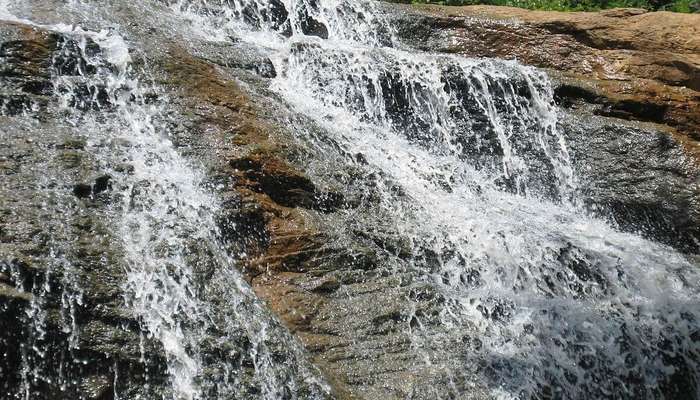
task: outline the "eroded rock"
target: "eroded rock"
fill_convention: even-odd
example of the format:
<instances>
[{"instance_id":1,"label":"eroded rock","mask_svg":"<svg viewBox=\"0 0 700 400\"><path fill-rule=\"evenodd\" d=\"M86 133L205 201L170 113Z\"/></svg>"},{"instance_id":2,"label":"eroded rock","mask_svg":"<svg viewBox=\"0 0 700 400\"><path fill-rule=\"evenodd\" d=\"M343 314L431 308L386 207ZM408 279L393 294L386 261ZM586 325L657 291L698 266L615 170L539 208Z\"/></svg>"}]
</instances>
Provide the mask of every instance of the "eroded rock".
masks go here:
<instances>
[{"instance_id":1,"label":"eroded rock","mask_svg":"<svg viewBox=\"0 0 700 400\"><path fill-rule=\"evenodd\" d=\"M670 124L693 137L699 132L700 98L700 16L696 15L628 9L602 11L598 13L544 12L505 7L483 6L456 7L391 5L386 7L391 18L397 23L399 36L410 44L423 49L475 57L494 57L517 60L523 63L567 73L567 77L575 77L595 86L599 100L619 105L629 118Z\"/></svg>"},{"instance_id":2,"label":"eroded rock","mask_svg":"<svg viewBox=\"0 0 700 400\"><path fill-rule=\"evenodd\" d=\"M613 218L621 229L638 232L690 252L697 252L698 229L700 225L697 190L700 173L700 16L696 15L628 9L609 10L596 13L544 12L505 7L481 6L456 7L388 5L382 7L397 26L399 39L412 46L426 50L476 57L495 57L509 59L547 69L554 82L556 100L566 111L575 115L559 126L564 130L582 181L581 194L597 213ZM638 121L656 124L629 125L623 121Z\"/></svg>"}]
</instances>

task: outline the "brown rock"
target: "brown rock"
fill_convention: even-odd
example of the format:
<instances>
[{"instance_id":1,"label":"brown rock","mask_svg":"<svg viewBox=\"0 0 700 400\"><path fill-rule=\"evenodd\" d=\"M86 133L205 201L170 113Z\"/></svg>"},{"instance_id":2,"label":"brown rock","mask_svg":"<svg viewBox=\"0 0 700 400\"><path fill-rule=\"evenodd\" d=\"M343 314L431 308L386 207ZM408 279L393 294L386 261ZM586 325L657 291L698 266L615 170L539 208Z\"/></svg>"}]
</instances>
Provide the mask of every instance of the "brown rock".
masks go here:
<instances>
[{"instance_id":1,"label":"brown rock","mask_svg":"<svg viewBox=\"0 0 700 400\"><path fill-rule=\"evenodd\" d=\"M314 214L327 205L319 202L318 197L325 194L300 170L287 161L285 142L290 139L280 140L278 130L258 116L255 102L219 68L211 63L194 57L182 48L172 47L169 52L171 56L165 68L168 84L183 95L181 100L200 111L194 129L205 134L216 132L217 159L227 160L220 173L234 178L233 195L236 199L230 214L241 220L242 229L251 228L246 243L244 272L258 297L265 301L274 314L300 339L306 348L318 355L338 344L338 337L317 332L314 321L320 311L325 307L328 293L332 292L333 284L329 278L315 286L306 284L312 271L321 264L327 252L324 248L326 239L319 228ZM330 383L337 398L353 398L344 386L346 378L318 359L313 362L320 368ZM223 137L229 135L232 142L228 143Z\"/></svg>"},{"instance_id":2,"label":"brown rock","mask_svg":"<svg viewBox=\"0 0 700 400\"><path fill-rule=\"evenodd\" d=\"M52 52L56 50L58 37L50 32L31 26L19 23L9 22L3 22L3 29L6 35L13 36L17 36L15 40L4 41L0 47L0 56L8 61L2 64L0 75L5 76L11 76L31 78L48 76L47 70L50 65L51 61Z\"/></svg>"},{"instance_id":3,"label":"brown rock","mask_svg":"<svg viewBox=\"0 0 700 400\"><path fill-rule=\"evenodd\" d=\"M622 118L666 124L677 129L681 135L690 137L692 142L700 140L700 15L659 12L647 12L637 9L618 9L599 12L554 12L532 11L516 8L487 6L448 7L426 5L422 6L403 6L403 13L398 13L399 36L420 48L475 57L493 57L518 60L523 63L557 71L566 82L559 92L561 96L601 105L600 114ZM692 154L697 154L697 144L688 142Z\"/></svg>"}]
</instances>

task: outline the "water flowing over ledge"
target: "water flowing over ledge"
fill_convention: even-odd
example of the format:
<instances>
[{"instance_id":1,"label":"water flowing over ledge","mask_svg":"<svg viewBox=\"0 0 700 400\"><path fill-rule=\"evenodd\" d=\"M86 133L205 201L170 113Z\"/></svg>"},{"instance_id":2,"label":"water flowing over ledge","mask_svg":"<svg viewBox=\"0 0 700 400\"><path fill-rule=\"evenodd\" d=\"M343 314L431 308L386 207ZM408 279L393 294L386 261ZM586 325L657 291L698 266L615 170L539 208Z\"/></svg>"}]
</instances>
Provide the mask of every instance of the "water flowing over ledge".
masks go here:
<instances>
[{"instance_id":1,"label":"water flowing over ledge","mask_svg":"<svg viewBox=\"0 0 700 400\"><path fill-rule=\"evenodd\" d=\"M73 195L92 198L109 189L116 201L109 205L109 217L115 219L113 237L118 238L125 260L125 281L122 286L127 307L137 320L141 331L141 361L148 370L153 355L146 351L144 342L156 340L165 355L170 387L162 396L180 399L222 398L255 388L255 397L275 399L285 396L298 397L301 386L295 379L307 380L309 386L303 389L304 398L323 397L326 389L309 368L303 366L303 357L260 304L235 267L235 262L222 245L215 218L219 210L218 200L210 194L203 173L180 155L171 141L166 114L166 98L153 102L160 94L157 87L142 83L141 79L148 79L147 71L134 71L128 45L120 35L112 30L93 32L71 25L41 25L10 15L4 5L4 18L51 32L59 37L51 63L51 80L58 114L67 126L77 128L105 169L104 174L92 187L76 186ZM55 350L44 342L43 302L52 290L48 283L28 288L33 295L27 322L31 325L22 355L22 388L11 389L10 395L28 399L40 393L42 382L52 383L51 361L45 354ZM79 280L71 277L67 268L63 279L67 280L62 297L70 320L75 321L74 303L82 304ZM281 352L291 358L300 357L291 368L300 371L298 378L279 360L279 351L268 348L273 342L284 342L289 348ZM71 335L70 346L75 349L79 331L69 324L65 329ZM119 399L118 370L114 369L114 397ZM215 358L210 355L219 345L231 349ZM61 376L63 391L72 386L71 376ZM254 373L249 378L241 372L244 364L251 364ZM75 364L88 363L73 355ZM143 396L151 397L147 382ZM216 309L212 302L222 302Z\"/></svg>"},{"instance_id":2,"label":"water flowing over ledge","mask_svg":"<svg viewBox=\"0 0 700 400\"><path fill-rule=\"evenodd\" d=\"M512 63L423 54L403 51L379 16L362 20L372 5L360 4L350 13L358 28L333 24L337 3L320 1L316 5L303 2L284 5L323 24L324 30L292 29L291 38L271 57L278 73L272 87L299 110L333 133L348 153L357 154L384 178L377 182L382 207L413 243L411 264L424 267L425 280L436 286L444 309L436 316L415 315L409 318L415 347L438 370L492 387L493 396L509 398L534 396L573 397L656 397L663 390L664 374L657 368L682 360L671 374L690 377L697 374L697 342L683 332L696 331L699 282L698 269L673 251L628 234L621 234L576 208L576 181L564 137L559 133L551 86L541 72ZM443 352L428 350L443 347L453 339L443 330L461 330L468 354L459 368L450 357L442 366ZM262 45L257 35L239 31L242 38ZM267 25L247 22L252 30L271 30ZM659 359L658 346L663 342L665 359ZM366 32L388 32L384 38ZM438 259L426 263L427 253ZM318 17L317 10L332 14ZM645 382L645 387L625 382ZM271 29L287 36L284 29Z\"/></svg>"},{"instance_id":3,"label":"water flowing over ledge","mask_svg":"<svg viewBox=\"0 0 700 400\"><path fill-rule=\"evenodd\" d=\"M405 394L417 398L669 398L684 384L697 394L699 348L700 273L687 257L667 247L615 229L580 208L579 188L548 78L540 71L511 62L420 53L404 48L373 4L360 1L183 1L151 4L182 36L197 35L204 42L244 41L269 58L275 74L268 87L309 125L291 127L298 140L309 143L330 158L333 153L359 171L361 183L371 189L359 207L337 210L338 229L364 224L367 231L385 225L408 243L387 257L384 274L401 278L399 297L388 300L400 309L386 318L398 324L396 336L407 338L413 368L428 377ZM34 25L61 37L51 63L51 103L69 131L78 129L106 175L92 185L74 188L75 196L92 199L109 190L112 200L104 212L124 259L125 274L120 289L137 322L146 381L158 364L150 345L161 349L169 382L159 396L176 399L203 399L245 395L251 398L323 398L331 394L292 337L278 326L235 268L237 262L218 227L222 207L201 167L185 157L172 135L167 98L151 79L143 61L135 64L138 42L114 29L92 32L72 25ZM25 320L30 333L22 351L22 388L12 395L28 399L52 378L45 353L53 350L44 340L44 303L53 291L47 277L23 290L33 299ZM64 323L70 348L79 347L72 311L83 303L83 290L72 276L69 258L50 253L63 272ZM113 368L114 398L129 398L129 383L119 386L119 368ZM71 6L79 14L92 12L93 4L77 2ZM0 14L7 19L13 4L0 3ZM23 279L19 268L11 268L18 282ZM66 365L84 362L76 357Z\"/></svg>"}]
</instances>

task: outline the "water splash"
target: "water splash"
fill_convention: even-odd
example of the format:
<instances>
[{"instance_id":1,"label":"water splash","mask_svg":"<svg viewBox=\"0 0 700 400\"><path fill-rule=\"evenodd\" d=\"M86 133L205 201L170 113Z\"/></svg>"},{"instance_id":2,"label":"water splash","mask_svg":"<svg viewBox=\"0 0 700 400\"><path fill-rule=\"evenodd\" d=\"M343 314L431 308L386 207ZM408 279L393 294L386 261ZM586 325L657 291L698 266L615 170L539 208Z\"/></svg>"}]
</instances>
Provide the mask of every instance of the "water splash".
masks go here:
<instances>
[{"instance_id":1,"label":"water splash","mask_svg":"<svg viewBox=\"0 0 700 400\"><path fill-rule=\"evenodd\" d=\"M418 270L416 289L429 286L443 307L438 316L415 313L420 304L407 305L415 347L434 370L447 375L452 394L460 397L473 383L487 387L494 398L671 398L681 386L696 394L700 379L698 323L700 316L700 276L696 266L672 249L614 229L577 208L576 179L563 135L557 129L558 114L550 83L542 72L512 62L463 58L406 51L392 41L367 39L365 25L352 23L369 12L365 1L319 1L316 7L323 15L311 13L310 24L323 23L328 34L297 29L270 54L279 74L271 86L298 111L319 123L346 154L361 154L370 175L377 177L378 206L412 242L410 265ZM252 30L267 29L284 36L284 30L238 16L234 21ZM284 3L286 11L308 6L307 2ZM254 35L244 35L243 39L267 47ZM335 10L343 10L343 22L334 21ZM255 10L257 2L244 2ZM324 149L323 138L316 145Z\"/></svg>"},{"instance_id":2,"label":"water splash","mask_svg":"<svg viewBox=\"0 0 700 400\"><path fill-rule=\"evenodd\" d=\"M157 87L143 82L146 71L135 71L129 45L116 28L94 32L68 24L42 25L8 15L10 19L56 33L58 47L52 59L53 106L67 126L78 128L88 141L87 146L101 162L106 174L85 194L91 198L106 190L112 200L109 211L116 227L111 234L122 240L113 247L121 246L126 265L125 278L122 288L127 306L138 321L147 340L159 343L165 356L170 385L164 397L176 399L227 398L245 393L256 393L255 398L326 398L328 389L305 360L298 346L256 298L236 268L236 262L221 243L216 217L220 212L220 206L200 167L183 158L172 143L165 106L165 96ZM24 397L31 398L34 388L30 381L42 378L50 384L53 371L40 371L25 353L52 350L42 345L23 352ZM28 335L35 341L43 341L40 315L45 309L42 303L49 293L48 285L45 291L34 293L29 321L36 321ZM63 305L69 314L81 299L78 295L66 294L72 298ZM74 278L65 267L66 290L73 290ZM71 321L71 348L79 347L79 339ZM117 385L119 370L114 367L115 398L121 397ZM157 354L143 355L144 364ZM277 362L283 355L289 364Z\"/></svg>"},{"instance_id":3,"label":"water splash","mask_svg":"<svg viewBox=\"0 0 700 400\"><path fill-rule=\"evenodd\" d=\"M336 0L272 2L246 1L182 1L170 3L176 15L202 25L197 33L221 41L235 35L268 51L279 73L272 87L300 112L318 122L347 154L361 154L368 174L377 176L378 206L412 243L408 264L416 271L416 288L429 287L441 305L438 315L421 314L418 300L406 306L412 317L406 329L412 333L415 348L436 371L448 375L454 396L465 394L469 383L487 387L495 398L671 398L679 387L696 394L700 354L698 331L700 278L696 266L671 249L613 229L569 205L575 201L576 183L563 137L557 130L551 87L542 72L510 62L465 59L402 50L369 2ZM234 261L221 250L213 217L220 209L199 168L178 155L163 120L166 101L148 102L157 89L141 81L142 72L133 71L126 41L115 31L91 32L67 25L46 27L71 38L62 49L81 56L79 63L62 64L74 74L56 76L54 89L71 122L89 133L92 148L110 165L126 162L131 168L109 170L115 183L113 212L128 260L126 299L149 337L163 345L174 399L225 398L241 394L243 357L254 366L253 384L264 398L294 397L303 380L315 388L309 397L323 397L326 390L304 367L299 381L273 359L274 347L293 342L276 328L233 267ZM24 363L25 383L42 374ZM220 358L207 357L213 348L231 350ZM0 15L11 19L7 0L0 3ZM291 365L303 364L294 345ZM41 305L28 317L41 322ZM224 298L226 303L213 312L214 300ZM243 337L250 342L231 349ZM99 150L103 142L110 143L109 151ZM97 119L89 110L101 111Z\"/></svg>"},{"instance_id":4,"label":"water splash","mask_svg":"<svg viewBox=\"0 0 700 400\"><path fill-rule=\"evenodd\" d=\"M304 41L292 43L289 53L280 57L284 62L279 68L281 75L274 88L290 97L293 103L306 108L305 101L315 107L322 106L330 118L360 123L359 130L368 124L404 137L438 157L455 157L454 169L465 164L485 171L493 182L523 195L531 193L556 199L570 200L575 186L575 180L564 138L556 127L557 111L553 104L551 87L544 73L509 62L466 59L457 57L409 54L402 50L366 48L334 42L324 43ZM442 179L446 182L456 178L451 174Z\"/></svg>"},{"instance_id":5,"label":"water splash","mask_svg":"<svg viewBox=\"0 0 700 400\"><path fill-rule=\"evenodd\" d=\"M201 31L208 39L225 40L233 35L266 47L284 44L285 38L310 35L326 39L359 42L374 46L383 45L392 45L394 32L376 11L372 3L366 2L350 2L343 0L273 0L269 1L255 0L179 0L171 3L172 9L182 16L205 28Z\"/></svg>"},{"instance_id":6,"label":"water splash","mask_svg":"<svg viewBox=\"0 0 700 400\"><path fill-rule=\"evenodd\" d=\"M93 135L100 135L102 140L123 143L124 153L117 152L121 162L129 165L129 174L114 170L110 172L120 184L122 202L119 206L119 236L123 238L129 268L124 289L127 303L139 318L150 337L161 343L167 358L174 399L191 399L208 398L212 392L218 397L239 391L241 383L220 374L205 375L205 368L213 368L212 361L205 361L202 356L208 352L200 342L215 330L219 341L235 341L233 334L244 335L250 342L248 357L254 362L254 384L261 386L261 397L273 399L298 383L283 366L273 363L266 341L270 340L267 330L279 340L285 340L283 335L264 318L269 318L235 268L235 263L221 246L215 216L220 212L217 200L206 187L204 175L180 156L168 138L170 134L161 122L163 111L159 104L149 104L147 97L157 90L141 83L131 69L128 48L123 40L111 33L87 34L102 50L100 59L88 60L95 72L88 77L88 100L104 112L113 112L112 119L105 125L80 114L81 123L95 124ZM58 92L65 92L63 104L84 109L90 106L75 101L75 94L82 92L82 85L73 83L71 90L65 90L66 81L60 81ZM308 379L313 387L311 397L322 396L324 389L308 369L302 379ZM216 360L234 368L230 375L241 374L233 359ZM210 305L216 299L226 299L227 303L217 313ZM300 368L304 369L301 354L296 354ZM213 278L204 282L201 277L212 274ZM87 47L81 44L81 53Z\"/></svg>"}]
</instances>

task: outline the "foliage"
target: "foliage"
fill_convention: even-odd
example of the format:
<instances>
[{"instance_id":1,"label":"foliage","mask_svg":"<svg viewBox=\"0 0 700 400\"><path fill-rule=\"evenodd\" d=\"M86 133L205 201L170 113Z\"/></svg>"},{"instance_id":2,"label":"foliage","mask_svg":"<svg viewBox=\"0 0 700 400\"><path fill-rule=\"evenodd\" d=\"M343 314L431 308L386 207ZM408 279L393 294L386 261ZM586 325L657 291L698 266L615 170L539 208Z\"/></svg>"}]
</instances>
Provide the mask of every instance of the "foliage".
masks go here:
<instances>
[{"instance_id":1,"label":"foliage","mask_svg":"<svg viewBox=\"0 0 700 400\"><path fill-rule=\"evenodd\" d=\"M696 12L700 12L700 0L393 0L398 2L428 3L448 5L472 5L481 4L518 7L536 10L571 11L596 11L604 9L617 8L642 8L655 11L670 11L687 13Z\"/></svg>"}]
</instances>

